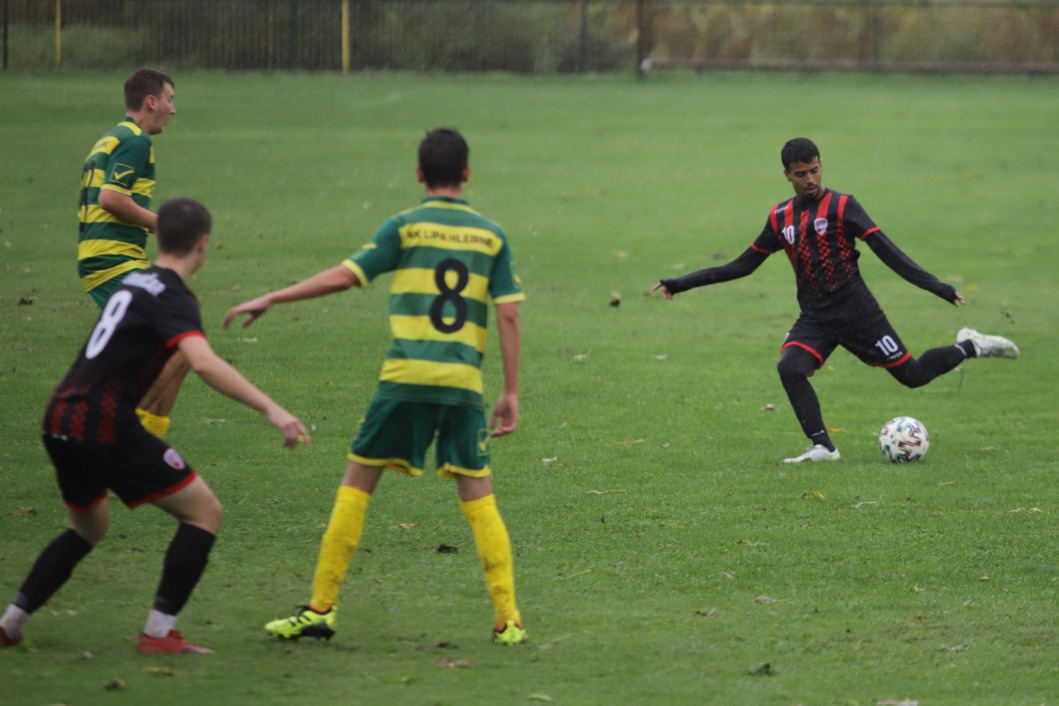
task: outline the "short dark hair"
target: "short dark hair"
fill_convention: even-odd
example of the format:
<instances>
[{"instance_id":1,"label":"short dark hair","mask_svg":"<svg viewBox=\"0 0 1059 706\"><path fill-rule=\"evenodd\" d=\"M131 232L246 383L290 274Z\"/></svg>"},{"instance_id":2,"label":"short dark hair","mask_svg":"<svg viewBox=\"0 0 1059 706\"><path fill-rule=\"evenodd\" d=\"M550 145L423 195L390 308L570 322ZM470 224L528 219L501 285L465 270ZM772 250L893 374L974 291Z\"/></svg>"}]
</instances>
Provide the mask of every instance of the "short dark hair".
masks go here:
<instances>
[{"instance_id":1,"label":"short dark hair","mask_svg":"<svg viewBox=\"0 0 1059 706\"><path fill-rule=\"evenodd\" d=\"M166 201L158 210L157 238L159 252L175 255L185 255L193 249L200 236L211 233L212 229L212 216L205 206L191 198L183 197L175 197Z\"/></svg>"},{"instance_id":2,"label":"short dark hair","mask_svg":"<svg viewBox=\"0 0 1059 706\"><path fill-rule=\"evenodd\" d=\"M143 107L144 101L148 95L160 96L166 84L175 87L175 83L169 75L161 70L149 68L140 68L131 74L124 84L124 96L126 108L130 110L138 110Z\"/></svg>"},{"instance_id":3,"label":"short dark hair","mask_svg":"<svg viewBox=\"0 0 1059 706\"><path fill-rule=\"evenodd\" d=\"M781 150L781 158L785 171L789 170L790 165L794 162L810 163L814 157L819 157L820 155L818 148L812 141L807 138L795 138L788 141Z\"/></svg>"},{"instance_id":4,"label":"short dark hair","mask_svg":"<svg viewBox=\"0 0 1059 706\"><path fill-rule=\"evenodd\" d=\"M456 186L462 184L462 175L468 164L469 148L465 140L459 132L453 129L443 128L429 131L420 143L418 157L427 187Z\"/></svg>"}]
</instances>

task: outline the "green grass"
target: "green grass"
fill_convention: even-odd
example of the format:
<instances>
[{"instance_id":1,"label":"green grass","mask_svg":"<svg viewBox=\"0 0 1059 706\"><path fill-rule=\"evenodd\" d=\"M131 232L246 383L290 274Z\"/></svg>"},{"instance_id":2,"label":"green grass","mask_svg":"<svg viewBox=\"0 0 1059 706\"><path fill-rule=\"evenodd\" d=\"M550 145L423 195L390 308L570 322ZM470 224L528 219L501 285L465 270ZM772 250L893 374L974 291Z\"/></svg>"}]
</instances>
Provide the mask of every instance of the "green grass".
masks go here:
<instances>
[{"instance_id":1,"label":"green grass","mask_svg":"<svg viewBox=\"0 0 1059 706\"><path fill-rule=\"evenodd\" d=\"M228 513L210 568L180 620L185 634L218 650L209 658L140 658L132 648L153 594L173 521L155 510L115 511L111 535L31 623L27 648L0 652L4 706L56 704L712 704L858 706L908 699L926 706L1057 704L1056 426L1056 250L1059 84L1053 79L721 73L566 79L405 75L275 75L202 73L177 75L177 115L156 142L160 183L155 196L194 195L215 212L214 251L194 282L214 348L316 429L313 449L287 454L264 420L192 380L178 405L170 438L214 487ZM317 548L356 421L369 399L386 342L385 287L281 307L244 332L219 330L227 307L337 263L367 239L384 217L419 200L414 150L424 130L441 124L463 129L472 146L471 202L507 227L525 286L522 427L494 446L495 484L516 551L519 598L533 641L522 649L499 649L487 642L491 614L470 536L448 481L386 477L376 497L343 593L340 632L331 643L283 644L266 641L260 626L306 600ZM121 117L120 74L0 74L3 167L0 176L0 605L10 599L38 552L66 521L37 432L44 403L86 336L96 312L74 275L75 203L80 163L91 143ZM655 280L733 258L757 235L769 207L789 194L777 155L784 140L804 133L821 145L827 185L856 195L886 232L924 267L957 286L969 303L958 310L902 281L864 248L864 274L907 344L916 352L948 342L962 325L1013 336L1024 353L1020 361L975 361L924 388L911 391L838 351L814 380L843 461L804 469L778 463L805 445L774 371L780 340L797 313L790 267L775 257L750 278L664 301L648 292ZM888 466L874 444L878 427L899 413L925 421L934 444L920 465ZM485 370L494 394L500 378L495 347ZM471 662L464 670L435 666L445 657Z\"/></svg>"}]
</instances>

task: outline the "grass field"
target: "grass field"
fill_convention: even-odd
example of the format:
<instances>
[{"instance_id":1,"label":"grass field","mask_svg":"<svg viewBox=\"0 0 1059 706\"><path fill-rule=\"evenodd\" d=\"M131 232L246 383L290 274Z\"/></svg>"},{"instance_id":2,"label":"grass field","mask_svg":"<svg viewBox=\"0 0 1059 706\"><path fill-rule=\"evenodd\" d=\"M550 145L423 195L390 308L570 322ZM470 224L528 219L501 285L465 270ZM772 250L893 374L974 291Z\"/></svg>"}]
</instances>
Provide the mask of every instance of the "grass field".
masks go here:
<instances>
[{"instance_id":1,"label":"grass field","mask_svg":"<svg viewBox=\"0 0 1059 706\"><path fill-rule=\"evenodd\" d=\"M1059 83L1056 79L770 74L660 74L640 83L629 77L537 78L422 75L176 75L177 114L155 142L160 180L155 203L177 194L198 197L215 212L214 250L194 282L214 348L315 429L314 448L287 454L265 421L193 379L178 403L170 438L213 486L228 512L211 565L178 625L189 637L217 650L211 657L141 657L134 650L174 524L160 511L115 509L112 533L31 623L25 648L0 651L0 700L5 706L361 704L640 704L1034 706L1059 704L1056 412L1059 259L1052 239L1059 216ZM330 643L283 644L267 641L260 626L307 600L316 551L356 421L369 399L386 342L386 286L279 308L247 330L220 331L221 316L233 304L331 266L358 248L384 218L421 198L413 173L416 145L426 128L459 127L472 143L470 201L507 228L525 286L522 427L493 446L496 491L516 549L517 588L532 643L514 650L488 643L491 612L471 538L449 481L387 477L381 485L342 595L340 632ZM0 606L10 600L39 550L64 526L65 515L37 434L43 405L86 336L97 313L74 274L79 167L91 143L121 118L121 74L0 74ZM648 292L657 279L725 261L741 252L758 233L770 206L790 194L778 157L783 141L798 134L815 138L823 153L826 185L855 194L890 237L925 268L957 286L969 303L958 310L902 281L865 249L861 269L900 333L915 352L948 342L964 324L1016 339L1022 359L975 361L919 390L908 390L840 350L813 380L843 461L795 468L778 462L805 447L774 370L779 344L797 312L790 266L778 256L748 278L664 301ZM934 445L922 465L889 466L874 445L880 425L896 414L915 415L929 427ZM498 392L499 358L493 348L486 383Z\"/></svg>"}]
</instances>

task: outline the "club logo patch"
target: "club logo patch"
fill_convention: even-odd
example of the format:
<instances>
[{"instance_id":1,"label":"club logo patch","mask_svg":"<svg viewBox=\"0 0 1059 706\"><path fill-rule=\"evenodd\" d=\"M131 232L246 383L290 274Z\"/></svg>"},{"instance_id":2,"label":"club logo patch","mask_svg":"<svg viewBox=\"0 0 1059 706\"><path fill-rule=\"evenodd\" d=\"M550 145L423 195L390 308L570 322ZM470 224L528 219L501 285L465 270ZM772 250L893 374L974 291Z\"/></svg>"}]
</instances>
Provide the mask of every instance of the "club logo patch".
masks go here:
<instances>
[{"instance_id":1,"label":"club logo patch","mask_svg":"<svg viewBox=\"0 0 1059 706\"><path fill-rule=\"evenodd\" d=\"M828 226L828 222L826 218L816 218L814 221L814 228L817 234L822 236L827 232Z\"/></svg>"},{"instance_id":2,"label":"club logo patch","mask_svg":"<svg viewBox=\"0 0 1059 706\"><path fill-rule=\"evenodd\" d=\"M176 450L168 448L163 457L164 461L171 467L177 470L182 470L186 468L186 464L184 460Z\"/></svg>"}]
</instances>

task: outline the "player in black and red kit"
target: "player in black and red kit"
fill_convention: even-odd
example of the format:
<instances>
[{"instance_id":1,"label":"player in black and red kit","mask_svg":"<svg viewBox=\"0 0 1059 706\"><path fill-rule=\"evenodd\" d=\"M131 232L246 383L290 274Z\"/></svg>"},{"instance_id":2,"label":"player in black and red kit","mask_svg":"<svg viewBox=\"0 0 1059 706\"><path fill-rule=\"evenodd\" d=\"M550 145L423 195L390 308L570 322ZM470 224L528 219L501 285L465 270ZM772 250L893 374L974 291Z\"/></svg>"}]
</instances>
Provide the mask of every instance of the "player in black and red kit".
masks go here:
<instances>
[{"instance_id":1,"label":"player in black and red kit","mask_svg":"<svg viewBox=\"0 0 1059 706\"><path fill-rule=\"evenodd\" d=\"M750 247L732 262L672 279L664 279L654 286L666 299L692 288L745 277L755 271L772 253L784 251L795 272L800 315L783 342L778 367L779 376L804 432L812 444L804 454L784 460L790 462L837 460L841 457L825 429L817 396L808 380L840 344L866 364L883 368L904 385L916 388L957 367L967 358L999 357L1018 358L1018 347L1006 338L986 335L965 328L958 332L956 344L930 349L917 359L909 353L859 273L857 241L862 241L892 270L909 282L957 306L965 302L958 291L921 268L886 237L853 196L833 191L822 186L822 167L817 146L806 138L796 138L786 143L781 153L785 176L792 185L796 196L772 208L763 230Z\"/></svg>"},{"instance_id":2,"label":"player in black and red kit","mask_svg":"<svg viewBox=\"0 0 1059 706\"><path fill-rule=\"evenodd\" d=\"M70 526L43 551L0 621L0 647L18 645L29 616L42 606L70 577L74 568L105 535L109 527L108 488L131 509L148 502L171 514L180 524L165 557L160 585L139 642L141 653L193 653L210 651L188 642L172 627L202 574L222 519L222 507L205 482L177 452L143 427L136 412L137 405L174 353L182 353L194 371L211 387L265 415L270 423L283 433L285 446L292 449L300 439L308 443L308 434L300 421L269 398L213 352L204 335L198 303L185 281L204 263L212 221L206 208L189 198L170 199L158 212L158 257L153 267L129 273L112 295L70 371L54 392L43 419L43 442L55 468L62 497L69 510Z\"/></svg>"}]
</instances>

